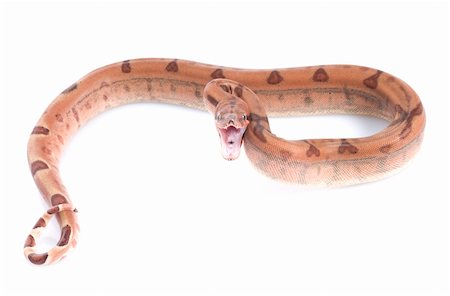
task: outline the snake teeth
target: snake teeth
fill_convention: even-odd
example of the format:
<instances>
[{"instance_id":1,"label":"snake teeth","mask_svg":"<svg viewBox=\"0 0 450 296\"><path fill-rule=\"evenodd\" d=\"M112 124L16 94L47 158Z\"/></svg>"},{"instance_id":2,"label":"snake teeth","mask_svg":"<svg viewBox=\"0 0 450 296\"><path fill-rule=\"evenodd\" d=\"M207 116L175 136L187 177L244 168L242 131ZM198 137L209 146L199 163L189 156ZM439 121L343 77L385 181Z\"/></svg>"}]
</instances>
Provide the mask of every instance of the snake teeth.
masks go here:
<instances>
[{"instance_id":1,"label":"snake teeth","mask_svg":"<svg viewBox=\"0 0 450 296\"><path fill-rule=\"evenodd\" d=\"M175 104L208 111L215 116L215 125L220 137L222 156L229 161L238 158L243 142L250 162L263 173L274 179L295 184L337 187L373 181L392 174L414 157L422 142L425 125L425 111L417 94L403 81L383 71L357 66L335 65L282 69L256 70L228 68L175 59L141 59L128 60L98 69L67 88L48 107L31 132L28 148L29 169L37 186L50 207L39 219L24 241L24 256L35 265L48 265L61 260L77 243L79 230L77 214L59 174L59 160L68 141L82 125L98 114L113 107L135 102L155 101ZM287 140L276 136L270 129L267 115L313 115L345 113L378 117L390 121L389 127L374 135L362 138L351 138ZM54 247L44 253L37 253L38 238L53 216L57 216L61 227L61 237ZM315 129L314 125L300 128Z\"/></svg>"}]
</instances>

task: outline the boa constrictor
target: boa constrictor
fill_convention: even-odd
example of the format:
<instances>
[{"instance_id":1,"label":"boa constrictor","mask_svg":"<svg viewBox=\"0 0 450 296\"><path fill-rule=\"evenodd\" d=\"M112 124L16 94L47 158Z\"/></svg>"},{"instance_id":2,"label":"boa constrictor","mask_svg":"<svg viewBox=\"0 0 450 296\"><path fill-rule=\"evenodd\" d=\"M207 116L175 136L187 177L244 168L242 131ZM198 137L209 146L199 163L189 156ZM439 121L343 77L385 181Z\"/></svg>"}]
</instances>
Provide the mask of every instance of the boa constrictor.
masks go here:
<instances>
[{"instance_id":1,"label":"boa constrictor","mask_svg":"<svg viewBox=\"0 0 450 296\"><path fill-rule=\"evenodd\" d=\"M180 60L156 59L138 59L124 61L101 68L89 74L62 92L49 106L33 129L28 146L28 159L33 178L42 195L51 207L38 221L26 240L24 248L26 257L34 264L49 264L59 260L76 245L79 231L76 211L60 178L58 167L62 151L76 131L91 118L110 108L129 103L151 101L177 104L197 109L207 109L215 115L216 127L220 136L223 156L227 159L237 158L242 141L251 162L262 172L273 178L291 183L334 186L348 185L376 180L400 168L416 154L422 141L425 122L425 114L419 97L406 83L395 77L379 70L359 66L337 65L269 70L254 70L227 68ZM390 122L387 128L369 137L346 139L315 139L290 141L279 138L270 131L267 115L286 116L310 114L332 114L337 113L362 114L384 119ZM61 238L55 247L44 253L37 253L36 240L53 215L57 215L61 228Z\"/></svg>"}]
</instances>

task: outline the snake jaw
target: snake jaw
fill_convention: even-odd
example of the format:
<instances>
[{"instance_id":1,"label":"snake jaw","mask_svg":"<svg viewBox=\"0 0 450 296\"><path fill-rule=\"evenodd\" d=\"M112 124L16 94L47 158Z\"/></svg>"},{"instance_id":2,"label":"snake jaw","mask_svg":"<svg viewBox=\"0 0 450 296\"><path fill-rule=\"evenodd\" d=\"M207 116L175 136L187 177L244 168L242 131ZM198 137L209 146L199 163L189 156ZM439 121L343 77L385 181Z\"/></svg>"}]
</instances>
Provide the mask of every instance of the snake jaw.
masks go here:
<instances>
[{"instance_id":1,"label":"snake jaw","mask_svg":"<svg viewBox=\"0 0 450 296\"><path fill-rule=\"evenodd\" d=\"M229 125L224 128L217 127L221 141L222 155L226 160L232 160L237 159L240 153L240 149L242 144L244 132L245 132L245 128L243 127L240 128L233 125Z\"/></svg>"},{"instance_id":2,"label":"snake jaw","mask_svg":"<svg viewBox=\"0 0 450 296\"><path fill-rule=\"evenodd\" d=\"M214 113L215 119L215 124L219 134L221 145L222 156L227 160L232 160L237 159L240 153L240 149L243 142L243 137L249 123L249 108L247 103L242 99L233 95L229 96L228 93L217 105Z\"/></svg>"}]
</instances>

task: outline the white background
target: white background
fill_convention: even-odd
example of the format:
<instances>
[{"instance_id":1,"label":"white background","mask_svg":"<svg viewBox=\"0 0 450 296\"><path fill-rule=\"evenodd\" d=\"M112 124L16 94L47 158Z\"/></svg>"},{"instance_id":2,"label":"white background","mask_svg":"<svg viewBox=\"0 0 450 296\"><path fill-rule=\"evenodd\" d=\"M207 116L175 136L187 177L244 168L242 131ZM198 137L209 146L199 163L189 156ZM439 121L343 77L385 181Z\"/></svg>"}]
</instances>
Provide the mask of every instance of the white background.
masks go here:
<instances>
[{"instance_id":1,"label":"white background","mask_svg":"<svg viewBox=\"0 0 450 296\"><path fill-rule=\"evenodd\" d=\"M73 295L77 294L170 295L448 295L449 239L449 35L449 6L444 2L411 3L387 1L374 4L347 2L275 2L159 3L129 2L112 4L107 2L65 3L23 3L15 1L0 6L0 86L0 171L0 230L0 290L2 295ZM31 227L46 208L31 178L26 159L27 139L39 116L56 95L91 70L113 62L140 57L162 57L187 59L225 66L249 68L273 68L340 63L364 65L384 70L408 82L422 98L427 116L426 133L422 149L413 162L397 175L375 183L339 189L309 189L281 184L260 175L243 155L235 163L222 160L212 118L209 114L174 106L143 104L122 107L100 115L80 131L68 147L61 165L62 177L79 212L82 231L78 247L62 262L50 267L32 267L22 256L22 246ZM275 134L288 138L364 136L381 129L384 123L353 117L330 117L270 121ZM47 242L54 244L60 234L53 224Z\"/></svg>"}]
</instances>

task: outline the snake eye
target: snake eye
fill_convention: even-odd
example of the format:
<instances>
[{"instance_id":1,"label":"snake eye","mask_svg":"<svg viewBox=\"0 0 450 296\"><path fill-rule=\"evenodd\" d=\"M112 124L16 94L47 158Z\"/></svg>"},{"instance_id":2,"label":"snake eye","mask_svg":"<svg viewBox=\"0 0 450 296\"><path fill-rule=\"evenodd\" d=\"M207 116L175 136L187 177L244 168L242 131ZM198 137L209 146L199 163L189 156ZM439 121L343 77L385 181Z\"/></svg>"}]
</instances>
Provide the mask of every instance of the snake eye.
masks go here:
<instances>
[{"instance_id":1,"label":"snake eye","mask_svg":"<svg viewBox=\"0 0 450 296\"><path fill-rule=\"evenodd\" d=\"M216 114L216 121L220 121L222 118L221 114Z\"/></svg>"},{"instance_id":2,"label":"snake eye","mask_svg":"<svg viewBox=\"0 0 450 296\"><path fill-rule=\"evenodd\" d=\"M244 121L248 120L248 117L245 113L244 115L243 113L242 118Z\"/></svg>"}]
</instances>

